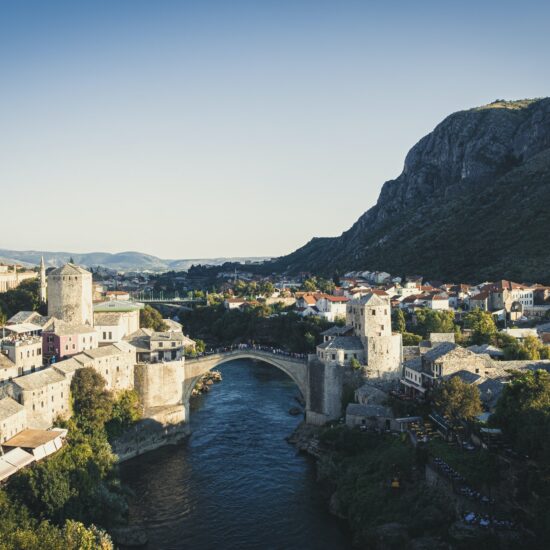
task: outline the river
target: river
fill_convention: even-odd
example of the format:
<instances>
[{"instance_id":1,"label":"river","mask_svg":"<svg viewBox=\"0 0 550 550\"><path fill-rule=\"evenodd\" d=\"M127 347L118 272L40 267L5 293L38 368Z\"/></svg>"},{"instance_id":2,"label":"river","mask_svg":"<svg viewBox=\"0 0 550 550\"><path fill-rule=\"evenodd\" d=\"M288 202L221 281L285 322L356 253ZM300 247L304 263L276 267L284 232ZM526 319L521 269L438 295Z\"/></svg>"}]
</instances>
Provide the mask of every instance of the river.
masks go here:
<instances>
[{"instance_id":1,"label":"river","mask_svg":"<svg viewBox=\"0 0 550 550\"><path fill-rule=\"evenodd\" d=\"M350 537L339 521L328 513L326 504L315 481L315 466L311 459L296 452L284 439L294 430L302 418L289 415L288 410L296 405L295 396L299 394L297 387L284 373L269 365L248 360L236 360L221 366L223 381L212 386L210 392L194 399L191 411L191 435L182 445L166 447L124 463L121 467L122 482L131 488L135 496L130 499L130 521L144 526L149 538L148 549L242 550L247 549L300 549L331 550L351 548Z\"/></svg>"}]
</instances>

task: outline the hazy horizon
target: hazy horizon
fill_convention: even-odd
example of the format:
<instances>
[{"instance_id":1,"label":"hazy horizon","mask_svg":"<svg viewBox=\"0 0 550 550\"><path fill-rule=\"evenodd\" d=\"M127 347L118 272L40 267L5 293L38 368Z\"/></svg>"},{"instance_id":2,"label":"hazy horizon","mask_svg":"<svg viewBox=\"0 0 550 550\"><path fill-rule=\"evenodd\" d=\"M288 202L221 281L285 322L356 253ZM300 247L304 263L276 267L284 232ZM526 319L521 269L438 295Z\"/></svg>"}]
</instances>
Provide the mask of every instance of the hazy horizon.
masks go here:
<instances>
[{"instance_id":1,"label":"hazy horizon","mask_svg":"<svg viewBox=\"0 0 550 550\"><path fill-rule=\"evenodd\" d=\"M275 256L285 255L315 237L339 235L376 201L383 183L400 175L406 152L450 113L497 100L549 96L550 74L545 70L550 40L546 27L550 6L542 2L465 2L449 5L433 1L410 3L295 1L266 2L178 1L0 1L0 115L3 131L0 137L0 180L3 192L0 248L16 250L47 250L79 253L137 251L166 259Z\"/></svg>"}]
</instances>

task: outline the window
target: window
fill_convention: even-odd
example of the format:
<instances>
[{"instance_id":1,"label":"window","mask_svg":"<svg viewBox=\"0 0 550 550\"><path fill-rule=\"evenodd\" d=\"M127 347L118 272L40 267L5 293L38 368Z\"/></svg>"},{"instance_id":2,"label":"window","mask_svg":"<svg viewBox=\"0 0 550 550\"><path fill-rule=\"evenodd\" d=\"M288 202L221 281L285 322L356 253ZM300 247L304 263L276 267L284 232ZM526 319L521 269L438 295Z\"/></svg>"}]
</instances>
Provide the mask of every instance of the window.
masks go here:
<instances>
[{"instance_id":1,"label":"window","mask_svg":"<svg viewBox=\"0 0 550 550\"><path fill-rule=\"evenodd\" d=\"M163 347L163 342L159 342L159 347Z\"/></svg>"},{"instance_id":2,"label":"window","mask_svg":"<svg viewBox=\"0 0 550 550\"><path fill-rule=\"evenodd\" d=\"M112 340L112 333L110 330L109 335L109 340Z\"/></svg>"},{"instance_id":3,"label":"window","mask_svg":"<svg viewBox=\"0 0 550 550\"><path fill-rule=\"evenodd\" d=\"M372 309L371 312L372 315L376 315L376 310L374 309Z\"/></svg>"},{"instance_id":4,"label":"window","mask_svg":"<svg viewBox=\"0 0 550 550\"><path fill-rule=\"evenodd\" d=\"M336 355L333 353L331 357L332 357L332 360L335 360L336 359Z\"/></svg>"},{"instance_id":5,"label":"window","mask_svg":"<svg viewBox=\"0 0 550 550\"><path fill-rule=\"evenodd\" d=\"M105 332L103 332L103 340L106 340L107 338L107 333Z\"/></svg>"}]
</instances>

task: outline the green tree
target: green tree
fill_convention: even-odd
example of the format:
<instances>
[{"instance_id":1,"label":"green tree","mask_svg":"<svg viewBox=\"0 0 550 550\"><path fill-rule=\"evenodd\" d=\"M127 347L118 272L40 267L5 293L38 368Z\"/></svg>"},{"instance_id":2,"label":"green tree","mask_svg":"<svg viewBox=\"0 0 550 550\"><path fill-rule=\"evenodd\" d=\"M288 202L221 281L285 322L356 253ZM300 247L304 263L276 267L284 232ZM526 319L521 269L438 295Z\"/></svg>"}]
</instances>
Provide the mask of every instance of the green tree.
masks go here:
<instances>
[{"instance_id":1,"label":"green tree","mask_svg":"<svg viewBox=\"0 0 550 550\"><path fill-rule=\"evenodd\" d=\"M122 433L141 418L142 414L142 408L139 401L139 396L135 390L125 390L118 394L112 405L112 409L111 416L106 425L107 432L110 438L116 437Z\"/></svg>"},{"instance_id":2,"label":"green tree","mask_svg":"<svg viewBox=\"0 0 550 550\"><path fill-rule=\"evenodd\" d=\"M534 457L542 458L546 461L550 460L550 374L543 370L512 373L510 381L504 388L491 418L492 423L501 428L512 443L515 448Z\"/></svg>"},{"instance_id":3,"label":"green tree","mask_svg":"<svg viewBox=\"0 0 550 550\"><path fill-rule=\"evenodd\" d=\"M0 294L0 311L8 318L14 315L20 311L36 311L45 314L44 306L41 302L39 296L39 279L29 279L24 281L16 288Z\"/></svg>"},{"instance_id":4,"label":"green tree","mask_svg":"<svg viewBox=\"0 0 550 550\"><path fill-rule=\"evenodd\" d=\"M140 312L140 324L141 328L148 328L158 332L166 331L168 327L159 311L149 305L145 305L143 309Z\"/></svg>"},{"instance_id":5,"label":"green tree","mask_svg":"<svg viewBox=\"0 0 550 550\"><path fill-rule=\"evenodd\" d=\"M422 337L419 335L412 333L408 332L404 332L402 336L402 340L403 346L416 346L422 341Z\"/></svg>"},{"instance_id":6,"label":"green tree","mask_svg":"<svg viewBox=\"0 0 550 550\"><path fill-rule=\"evenodd\" d=\"M486 344L493 341L497 332L497 328L491 313L477 308L465 315L464 320L464 327L472 330L472 342L476 344Z\"/></svg>"},{"instance_id":7,"label":"green tree","mask_svg":"<svg viewBox=\"0 0 550 550\"><path fill-rule=\"evenodd\" d=\"M270 297L274 293L275 289L274 285L269 281L265 281L261 283L260 288L261 293L266 297Z\"/></svg>"},{"instance_id":8,"label":"green tree","mask_svg":"<svg viewBox=\"0 0 550 550\"><path fill-rule=\"evenodd\" d=\"M312 349L314 348L316 344L316 340L315 335L308 331L304 335L304 339L307 346Z\"/></svg>"},{"instance_id":9,"label":"green tree","mask_svg":"<svg viewBox=\"0 0 550 550\"><path fill-rule=\"evenodd\" d=\"M425 308L416 311L416 315L418 331L423 337L428 338L431 333L450 333L455 331L454 316L454 312L450 310L433 310Z\"/></svg>"},{"instance_id":10,"label":"green tree","mask_svg":"<svg viewBox=\"0 0 550 550\"><path fill-rule=\"evenodd\" d=\"M202 353L205 351L206 347L204 340L198 339L195 341L195 349L197 353Z\"/></svg>"},{"instance_id":11,"label":"green tree","mask_svg":"<svg viewBox=\"0 0 550 550\"><path fill-rule=\"evenodd\" d=\"M479 391L476 386L463 382L459 377L455 376L447 380L441 382L434 390L432 394L432 400L437 409L444 415L451 419L454 424L461 420L472 420L477 416L482 413L482 408Z\"/></svg>"},{"instance_id":12,"label":"green tree","mask_svg":"<svg viewBox=\"0 0 550 550\"><path fill-rule=\"evenodd\" d=\"M310 279L306 279L302 285L302 290L306 292L315 292L317 289L317 281L313 278L308 278Z\"/></svg>"},{"instance_id":13,"label":"green tree","mask_svg":"<svg viewBox=\"0 0 550 550\"><path fill-rule=\"evenodd\" d=\"M392 327L395 332L404 333L406 330L406 322L404 312L399 308L392 310Z\"/></svg>"},{"instance_id":14,"label":"green tree","mask_svg":"<svg viewBox=\"0 0 550 550\"><path fill-rule=\"evenodd\" d=\"M76 371L71 382L71 387L72 405L77 424L84 429L89 429L93 430L100 427L102 428L106 421L110 419L113 405L111 396L106 387L106 381L93 367L85 367Z\"/></svg>"},{"instance_id":15,"label":"green tree","mask_svg":"<svg viewBox=\"0 0 550 550\"><path fill-rule=\"evenodd\" d=\"M350 361L350 367L351 367L356 370L361 368L361 363L356 358L352 358Z\"/></svg>"},{"instance_id":16,"label":"green tree","mask_svg":"<svg viewBox=\"0 0 550 550\"><path fill-rule=\"evenodd\" d=\"M336 286L334 282L332 280L328 280L323 278L319 278L318 280L317 278L317 285L320 291L324 293L331 294L333 293Z\"/></svg>"}]
</instances>

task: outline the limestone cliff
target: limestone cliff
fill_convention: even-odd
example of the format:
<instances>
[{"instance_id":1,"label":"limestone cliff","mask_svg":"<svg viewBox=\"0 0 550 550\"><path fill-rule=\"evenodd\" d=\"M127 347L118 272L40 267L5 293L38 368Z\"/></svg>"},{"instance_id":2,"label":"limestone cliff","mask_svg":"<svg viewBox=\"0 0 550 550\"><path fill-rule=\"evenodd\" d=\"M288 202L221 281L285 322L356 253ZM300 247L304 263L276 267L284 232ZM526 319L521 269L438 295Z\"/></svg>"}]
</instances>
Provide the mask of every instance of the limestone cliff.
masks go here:
<instances>
[{"instance_id":1,"label":"limestone cliff","mask_svg":"<svg viewBox=\"0 0 550 550\"><path fill-rule=\"evenodd\" d=\"M502 101L450 115L412 148L406 157L403 171L399 177L384 184L376 205L363 214L349 230L335 238L316 238L290 255L278 259L270 266L278 270L293 272L307 270L328 274L354 269L383 270L396 274L419 273L429 277L472 281L498 277L545 282L550 281L550 98L509 102Z\"/></svg>"}]
</instances>

